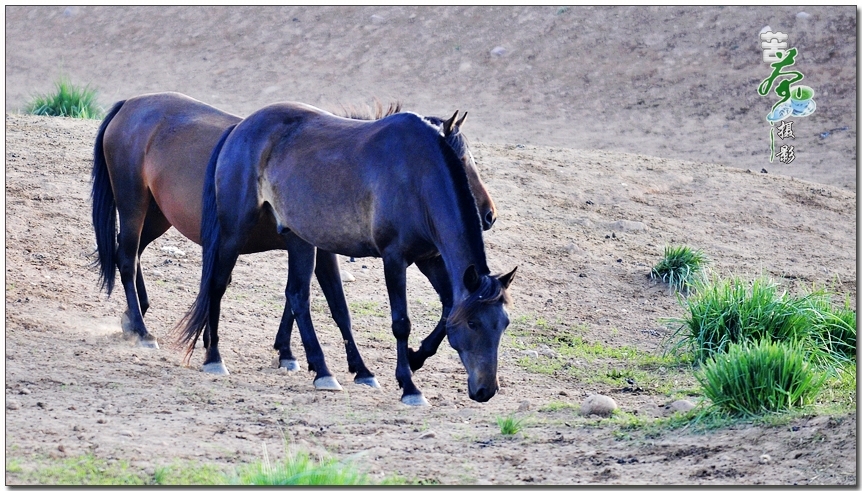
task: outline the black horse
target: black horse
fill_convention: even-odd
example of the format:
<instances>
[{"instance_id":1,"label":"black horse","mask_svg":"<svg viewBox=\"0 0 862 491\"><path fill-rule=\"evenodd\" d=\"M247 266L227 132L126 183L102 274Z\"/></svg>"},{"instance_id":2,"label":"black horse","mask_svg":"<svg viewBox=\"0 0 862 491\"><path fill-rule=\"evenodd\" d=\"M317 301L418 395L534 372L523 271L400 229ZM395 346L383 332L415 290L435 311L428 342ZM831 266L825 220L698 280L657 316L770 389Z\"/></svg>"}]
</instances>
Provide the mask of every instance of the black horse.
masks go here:
<instances>
[{"instance_id":1,"label":"black horse","mask_svg":"<svg viewBox=\"0 0 862 491\"><path fill-rule=\"evenodd\" d=\"M95 141L92 192L92 213L102 286L111 294L118 268L128 306L122 317L122 330L136 336L142 346L158 348L156 338L147 330L143 318L149 307L149 300L139 261L140 256L150 243L174 226L186 237L199 244L203 187L207 163L213 147L227 127L240 122L240 118L179 93L166 92L141 95L116 103L102 122ZM376 387L377 382L362 360L352 336L349 312L344 298L336 256L323 250L318 250L315 272L334 318L344 338L350 373L356 373L355 381ZM495 206L480 179L466 144L457 129L463 122L462 118L450 137L464 164L486 229L491 227L496 217ZM241 253L248 253L287 248L273 221L264 220L250 233ZM287 301L273 348L279 352L280 366L293 370L300 368L290 349L290 337L294 319L290 305ZM433 355L443 336L439 327L422 344L418 352L411 351L411 365L419 368L427 357ZM356 119L378 119L400 111L400 105L390 104L388 108L377 103L376 113L349 108L350 117ZM439 290L433 265L422 269ZM323 384L328 381L317 381L321 389L338 389L337 383ZM444 300L444 317L451 303ZM442 119L428 118L441 126Z\"/></svg>"},{"instance_id":2,"label":"black horse","mask_svg":"<svg viewBox=\"0 0 862 491\"><path fill-rule=\"evenodd\" d=\"M504 306L510 301L507 291L516 270L502 276L490 276L485 254L481 220L463 163L447 137L457 129L457 114L439 126L414 113L398 113L376 121L360 121L338 117L305 104L285 103L266 106L225 132L213 151L206 174L201 232L204 258L200 292L192 308L176 327L179 342L185 344L187 360L200 334L204 331L205 363L214 372L224 371L218 348L218 324L220 303L236 260L251 230L262 219L273 218L289 252L288 296L311 367L319 378L330 376L314 332L309 311L309 285L315 262L315 248L354 257L382 257L392 313L392 327L397 343L396 378L403 390L401 401L410 405L428 404L413 382L408 341L410 330L406 299L406 267L415 262L429 266L439 274L429 276L436 289L448 287L444 300L451 300L452 309L441 328L467 369L469 397L484 403L499 390L496 376L499 341L509 321Z\"/></svg>"}]
</instances>

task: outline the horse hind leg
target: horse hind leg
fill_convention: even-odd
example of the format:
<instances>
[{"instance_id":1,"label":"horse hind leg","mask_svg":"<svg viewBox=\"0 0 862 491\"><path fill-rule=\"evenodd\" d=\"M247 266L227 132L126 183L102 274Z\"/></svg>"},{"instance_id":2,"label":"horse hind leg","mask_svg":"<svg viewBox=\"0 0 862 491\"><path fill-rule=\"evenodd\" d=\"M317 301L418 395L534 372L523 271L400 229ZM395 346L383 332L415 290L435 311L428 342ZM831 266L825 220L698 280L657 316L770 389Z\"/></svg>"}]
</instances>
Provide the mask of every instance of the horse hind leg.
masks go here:
<instances>
[{"instance_id":1,"label":"horse hind leg","mask_svg":"<svg viewBox=\"0 0 862 491\"><path fill-rule=\"evenodd\" d=\"M290 305L288 291L285 287L285 304L283 313L273 347L279 354L279 367L287 369L289 371L298 371L300 367L290 348L290 340L295 316Z\"/></svg>"},{"instance_id":2,"label":"horse hind leg","mask_svg":"<svg viewBox=\"0 0 862 491\"><path fill-rule=\"evenodd\" d=\"M289 268L287 288L289 304L295 316L309 365L309 369L316 372L314 385L317 390L341 391L342 387L331 373L326 364L323 352L315 333L310 314L310 285L311 277L314 271L315 255L315 248L295 235L289 232L284 234L288 250L288 260Z\"/></svg>"},{"instance_id":3,"label":"horse hind leg","mask_svg":"<svg viewBox=\"0 0 862 491\"><path fill-rule=\"evenodd\" d=\"M367 385L373 388L381 388L372 372L366 367L356 345L352 332L350 315L343 289L336 255L318 249L316 267L315 272L322 291L328 303L332 316L339 328L344 342L347 358L349 371L356 374L354 380L355 384Z\"/></svg>"},{"instance_id":4,"label":"horse hind leg","mask_svg":"<svg viewBox=\"0 0 862 491\"><path fill-rule=\"evenodd\" d=\"M139 246L137 256L137 271L135 280L140 309L142 318L147 314L150 304L142 271L140 259L143 252L150 243L169 229L171 225L153 202L145 220L139 242ZM122 318L122 325L124 332L131 332L131 323L130 310L127 309ZM156 338L146 339L142 338L140 341L141 346L145 347L158 349L159 348Z\"/></svg>"},{"instance_id":5,"label":"horse hind leg","mask_svg":"<svg viewBox=\"0 0 862 491\"><path fill-rule=\"evenodd\" d=\"M123 316L122 323L123 330L127 335L136 336L141 346L154 348L158 347L155 336L148 332L145 326L137 289L139 266L138 256L141 234L142 220L133 216L125 220L121 220L117 252L117 263L127 302L127 309Z\"/></svg>"}]
</instances>

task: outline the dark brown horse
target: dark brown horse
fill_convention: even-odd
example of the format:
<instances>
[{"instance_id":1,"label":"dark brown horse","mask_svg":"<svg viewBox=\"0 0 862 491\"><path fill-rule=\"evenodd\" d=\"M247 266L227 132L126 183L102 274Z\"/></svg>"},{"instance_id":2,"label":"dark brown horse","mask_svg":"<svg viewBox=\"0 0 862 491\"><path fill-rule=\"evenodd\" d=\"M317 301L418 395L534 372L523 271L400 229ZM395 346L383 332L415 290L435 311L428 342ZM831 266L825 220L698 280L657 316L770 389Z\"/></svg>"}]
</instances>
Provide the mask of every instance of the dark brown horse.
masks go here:
<instances>
[{"instance_id":1,"label":"dark brown horse","mask_svg":"<svg viewBox=\"0 0 862 491\"><path fill-rule=\"evenodd\" d=\"M289 252L287 296L297 321L310 366L321 366L323 354L315 338L309 310L309 282L315 266L315 248L353 257L382 257L392 313L392 327L397 343L396 378L403 389L402 402L411 405L428 404L413 383L407 343L410 331L406 299L406 267L413 263L435 264L427 268L437 272L431 284L449 287L446 300L452 301L452 313L443 321L445 334L467 369L469 397L484 403L497 392L497 354L502 333L509 323L504 306L508 301L507 289L516 271L500 276L491 276L486 261L480 216L454 136L458 127L457 113L440 126L414 113L398 113L374 122L344 119L304 104L280 103L261 109L225 132L213 150L206 176L201 232L204 257L200 291L194 305L175 330L189 357L200 334L205 332L205 371L225 372L218 348L218 324L221 300L243 244L261 220L272 216Z\"/></svg>"},{"instance_id":2,"label":"dark brown horse","mask_svg":"<svg viewBox=\"0 0 862 491\"><path fill-rule=\"evenodd\" d=\"M114 286L116 268L120 270L128 307L123 316L122 329L137 336L143 346L158 347L155 337L147 331L143 318L150 304L138 259L145 248L173 225L190 240L200 244L201 197L207 161L218 138L227 127L240 121L237 117L178 93L160 93L140 96L116 103L100 126L94 150L93 187L93 221L96 234L102 285L110 294ZM339 272L335 256L320 249L317 256L316 273L335 320L346 342L349 369L360 383L377 384L361 360L352 337L349 314L343 295ZM462 154L476 199L487 229L493 224L496 214L493 202L482 184L468 151L465 145ZM274 225L262 221L252 233L242 252L246 253L286 248ZM295 370L298 366L290 349L290 334L294 317L290 305L286 303L274 348L279 351L280 365ZM411 364L420 367L426 358L434 353L443 336L439 325L415 353L411 351ZM350 117L370 119L399 111L398 107L390 105L388 111L379 104L376 116L354 113ZM425 273L435 283L433 268ZM120 234L115 229L119 214ZM444 316L448 311L444 300Z\"/></svg>"}]
</instances>

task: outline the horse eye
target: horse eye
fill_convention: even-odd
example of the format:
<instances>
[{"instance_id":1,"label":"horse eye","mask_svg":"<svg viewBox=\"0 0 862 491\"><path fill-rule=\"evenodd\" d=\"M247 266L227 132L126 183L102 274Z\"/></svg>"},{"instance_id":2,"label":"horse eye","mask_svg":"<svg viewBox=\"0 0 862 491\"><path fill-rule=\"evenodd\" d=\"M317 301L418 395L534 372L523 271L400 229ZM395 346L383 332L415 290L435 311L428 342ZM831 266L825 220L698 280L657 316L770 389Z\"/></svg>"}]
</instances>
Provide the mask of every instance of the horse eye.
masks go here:
<instances>
[{"instance_id":1,"label":"horse eye","mask_svg":"<svg viewBox=\"0 0 862 491\"><path fill-rule=\"evenodd\" d=\"M472 321L468 321L468 327L470 327L472 329L476 329L477 327L476 323Z\"/></svg>"}]
</instances>

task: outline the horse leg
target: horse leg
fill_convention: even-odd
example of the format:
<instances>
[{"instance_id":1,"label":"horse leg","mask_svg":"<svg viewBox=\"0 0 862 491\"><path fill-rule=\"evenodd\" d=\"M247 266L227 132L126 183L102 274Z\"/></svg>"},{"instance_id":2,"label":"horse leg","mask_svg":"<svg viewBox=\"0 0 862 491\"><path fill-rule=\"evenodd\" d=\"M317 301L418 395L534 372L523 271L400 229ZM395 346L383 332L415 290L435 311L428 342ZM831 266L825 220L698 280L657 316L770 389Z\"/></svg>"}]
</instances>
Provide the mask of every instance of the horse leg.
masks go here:
<instances>
[{"instance_id":1,"label":"horse leg","mask_svg":"<svg viewBox=\"0 0 862 491\"><path fill-rule=\"evenodd\" d=\"M384 254L384 272L390 303L392 322L392 330L396 340L397 353L396 374L396 379L403 390L401 399L402 403L413 406L425 406L430 405L412 381L412 372L409 365L408 356L408 341L411 325L408 315L406 293L406 262L399 256L394 257Z\"/></svg>"},{"instance_id":2,"label":"horse leg","mask_svg":"<svg viewBox=\"0 0 862 491\"><path fill-rule=\"evenodd\" d=\"M299 366L290 348L290 341L292 329L295 317L289 301L289 292L286 286L285 291L285 304L277 335L276 336L273 348L279 352L279 368L285 368L290 371L299 371Z\"/></svg>"},{"instance_id":3,"label":"horse leg","mask_svg":"<svg viewBox=\"0 0 862 491\"><path fill-rule=\"evenodd\" d=\"M288 232L284 234L288 250L288 267L287 300L296 319L309 366L309 370L317 372L313 383L317 390L328 390L339 391L343 389L326 366L323 352L314 330L310 313L310 283L315 263L315 248L292 233Z\"/></svg>"},{"instance_id":4,"label":"horse leg","mask_svg":"<svg viewBox=\"0 0 862 491\"><path fill-rule=\"evenodd\" d=\"M357 384L362 384L377 388L381 388L373 374L368 369L363 361L353 338L350 314L345 297L336 255L318 249L315 273L328 304L333 318L341 331L346 351L349 372L356 374L354 381Z\"/></svg>"},{"instance_id":5,"label":"horse leg","mask_svg":"<svg viewBox=\"0 0 862 491\"><path fill-rule=\"evenodd\" d=\"M204 340L205 356L202 371L217 375L230 375L220 355L218 348L218 328L220 312L220 304L227 287L230 282L232 271L239 256L240 246L236 240L227 240L223 238L218 249L216 264L213 270L209 286L210 290L209 321L203 333Z\"/></svg>"},{"instance_id":6,"label":"horse leg","mask_svg":"<svg viewBox=\"0 0 862 491\"><path fill-rule=\"evenodd\" d=\"M433 356L446 336L446 322L452 307L452 289L442 256L438 256L431 259L415 262L418 268L427 277L438 294L442 304L442 312L441 317L433 331L421 342L418 352L408 347L408 358L411 370L416 371L422 367L427 358Z\"/></svg>"},{"instance_id":7,"label":"horse leg","mask_svg":"<svg viewBox=\"0 0 862 491\"><path fill-rule=\"evenodd\" d=\"M120 214L126 217L125 221L121 219L117 250L117 263L127 302L128 308L123 315L122 324L123 331L128 334L137 336L142 347L158 348L155 336L148 332L144 324L142 311L136 286L139 267L138 262L138 253L144 217L138 214Z\"/></svg>"},{"instance_id":8,"label":"horse leg","mask_svg":"<svg viewBox=\"0 0 862 491\"><path fill-rule=\"evenodd\" d=\"M150 304L141 268L140 259L143 252L150 243L165 233L171 226L167 219L156 206L154 202L151 202L150 209L145 219L141 234L138 252L138 262L137 269L136 284L140 307L142 316L145 316Z\"/></svg>"}]
</instances>

